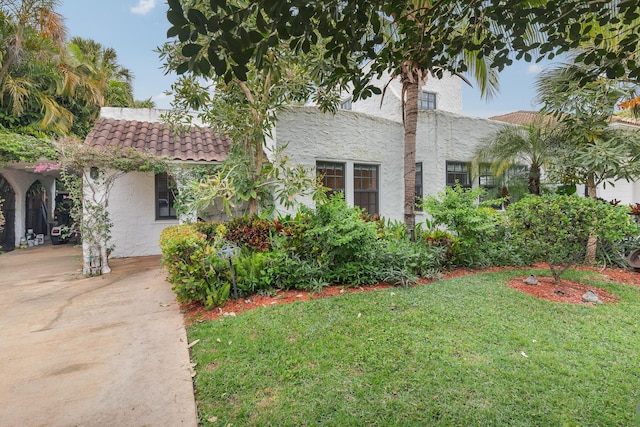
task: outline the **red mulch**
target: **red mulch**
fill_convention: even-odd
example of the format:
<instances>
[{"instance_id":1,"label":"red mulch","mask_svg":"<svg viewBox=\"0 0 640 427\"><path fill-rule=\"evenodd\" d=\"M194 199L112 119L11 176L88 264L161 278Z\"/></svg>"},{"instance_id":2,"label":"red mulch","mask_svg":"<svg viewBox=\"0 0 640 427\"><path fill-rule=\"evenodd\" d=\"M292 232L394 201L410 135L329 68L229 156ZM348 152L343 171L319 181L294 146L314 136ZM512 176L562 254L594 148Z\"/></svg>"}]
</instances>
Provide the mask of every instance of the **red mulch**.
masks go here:
<instances>
[{"instance_id":1,"label":"red mulch","mask_svg":"<svg viewBox=\"0 0 640 427\"><path fill-rule=\"evenodd\" d=\"M379 284L365 287L349 288L338 285L325 287L321 292L300 291L296 290L280 291L271 296L257 295L237 300L230 299L224 307L220 307L210 310L205 310L200 304L192 303L180 304L187 324L215 319L225 316L233 316L255 308L323 298L341 294L365 292L394 286L380 282ZM507 283L510 287L540 298L555 302L578 304L591 304L582 302L582 295L589 290L594 290L603 303L615 303L619 298L604 290L581 283L563 279L560 286L556 285L552 276L537 277L540 284L535 286L523 284L524 276L513 279ZM640 273L617 268L574 267L581 270L591 271L606 278L612 282L640 286ZM505 269L500 267L474 270L468 269L456 269L443 274L442 278L449 278L460 277L481 272L498 271ZM433 281L421 278L416 285L424 285ZM533 268L549 268L542 264L538 264Z\"/></svg>"}]
</instances>

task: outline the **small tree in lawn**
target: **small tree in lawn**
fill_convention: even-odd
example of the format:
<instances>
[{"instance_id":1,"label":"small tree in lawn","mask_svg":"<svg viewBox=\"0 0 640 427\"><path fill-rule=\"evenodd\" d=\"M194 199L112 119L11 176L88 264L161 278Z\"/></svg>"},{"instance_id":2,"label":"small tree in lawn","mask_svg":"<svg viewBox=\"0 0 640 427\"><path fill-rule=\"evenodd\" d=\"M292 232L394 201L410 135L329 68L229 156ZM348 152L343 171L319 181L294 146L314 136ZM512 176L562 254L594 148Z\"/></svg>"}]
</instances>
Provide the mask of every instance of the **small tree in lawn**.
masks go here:
<instances>
[{"instance_id":1,"label":"small tree in lawn","mask_svg":"<svg viewBox=\"0 0 640 427\"><path fill-rule=\"evenodd\" d=\"M548 171L551 179L557 182L585 184L590 198L597 198L596 188L601 185L613 185L616 180L632 181L640 177L640 136L638 132L620 128L614 128L609 125L617 103L622 99L628 98L633 91L633 87L620 80L614 80L601 76L586 82L580 80L589 72L584 66L568 65L552 69L542 74L538 80L538 97L544 104L544 111L554 114L559 121L553 148L554 155ZM595 261L597 240L593 235L588 243L585 262L592 265Z\"/></svg>"},{"instance_id":2,"label":"small tree in lawn","mask_svg":"<svg viewBox=\"0 0 640 427\"><path fill-rule=\"evenodd\" d=\"M547 263L557 284L561 284L561 276L573 265L580 262L584 257L588 238L594 233L611 241L618 241L623 239L628 227L624 227L616 221L612 221L612 209L618 209L608 203L586 197L558 195L545 195L537 197L529 196L522 200L509 206L507 210L509 225L517 244L530 254L534 260Z\"/></svg>"}]
</instances>

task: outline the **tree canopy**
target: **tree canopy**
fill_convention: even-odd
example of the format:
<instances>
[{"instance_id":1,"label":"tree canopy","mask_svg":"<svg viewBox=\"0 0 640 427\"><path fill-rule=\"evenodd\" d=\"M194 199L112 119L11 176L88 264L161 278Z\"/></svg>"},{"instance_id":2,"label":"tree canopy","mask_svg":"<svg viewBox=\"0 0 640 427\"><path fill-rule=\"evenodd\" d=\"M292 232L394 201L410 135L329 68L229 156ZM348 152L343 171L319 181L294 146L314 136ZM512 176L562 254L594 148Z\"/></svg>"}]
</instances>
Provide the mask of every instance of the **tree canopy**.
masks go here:
<instances>
[{"instance_id":1,"label":"tree canopy","mask_svg":"<svg viewBox=\"0 0 640 427\"><path fill-rule=\"evenodd\" d=\"M24 134L39 136L43 132L50 135L67 135L72 134L83 137L87 134L98 114L101 106L110 105L126 107L135 105L131 83L131 74L117 62L117 56L113 49L104 48L95 41L77 38L68 42L63 17L55 11L60 1L54 0L2 0L0 4L0 127Z\"/></svg>"},{"instance_id":2,"label":"tree canopy","mask_svg":"<svg viewBox=\"0 0 640 427\"><path fill-rule=\"evenodd\" d=\"M592 42L587 51L579 60L611 78L625 76L638 80L640 72L633 57L640 44L637 20L640 13L640 6L636 0L621 0L586 2L575 0L522 0L491 2L480 0L405 1L401 0L333 0L329 1L285 0L260 0L229 3L223 0L169 0L168 18L172 25L167 34L183 43L182 53L187 59L176 68L178 74L190 71L207 75L211 69L228 81L234 76L244 82L250 66L262 68L271 50L280 44L287 44L296 52L309 52L321 38L325 43L325 57L332 59L332 67L327 71L324 82L327 87L340 88L352 84L354 99L363 98L379 91L369 80L387 70L400 75L401 68L408 59L414 68L443 72L464 73L470 68L463 52L473 52L476 56L490 58L490 67L501 70L515 59L535 60L550 59L561 53L584 45L587 40ZM403 37L383 38L383 22L391 17L395 20L397 31ZM594 28L606 25L610 33L616 33L619 41L614 45L607 43L604 33L594 34ZM542 36L541 40L529 37L533 30Z\"/></svg>"}]
</instances>

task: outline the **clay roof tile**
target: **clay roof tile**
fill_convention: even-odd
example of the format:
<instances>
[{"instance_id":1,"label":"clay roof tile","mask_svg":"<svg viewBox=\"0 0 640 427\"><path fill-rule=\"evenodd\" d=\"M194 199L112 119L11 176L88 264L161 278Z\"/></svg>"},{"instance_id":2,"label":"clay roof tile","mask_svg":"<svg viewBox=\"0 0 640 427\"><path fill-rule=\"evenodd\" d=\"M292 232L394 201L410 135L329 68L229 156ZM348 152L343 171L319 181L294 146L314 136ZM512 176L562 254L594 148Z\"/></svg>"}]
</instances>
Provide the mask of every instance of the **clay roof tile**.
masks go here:
<instances>
[{"instance_id":1,"label":"clay roof tile","mask_svg":"<svg viewBox=\"0 0 640 427\"><path fill-rule=\"evenodd\" d=\"M123 120L107 118L100 118L96 123L84 143L93 146L131 147L141 151L148 151L160 157L173 160L194 161L223 161L228 154L231 144L229 138L214 134L210 128L199 129L194 127L174 133L170 126L164 123L146 122L141 122L134 120Z\"/></svg>"}]
</instances>

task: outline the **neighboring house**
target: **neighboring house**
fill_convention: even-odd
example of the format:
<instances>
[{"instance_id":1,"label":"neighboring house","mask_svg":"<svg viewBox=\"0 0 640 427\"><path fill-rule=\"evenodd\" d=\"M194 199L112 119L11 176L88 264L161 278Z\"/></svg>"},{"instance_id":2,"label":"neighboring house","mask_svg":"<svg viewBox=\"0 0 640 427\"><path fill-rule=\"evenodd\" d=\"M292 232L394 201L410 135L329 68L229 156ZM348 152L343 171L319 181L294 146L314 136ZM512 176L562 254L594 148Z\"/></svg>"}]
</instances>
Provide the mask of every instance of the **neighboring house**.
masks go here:
<instances>
[{"instance_id":1,"label":"neighboring house","mask_svg":"<svg viewBox=\"0 0 640 427\"><path fill-rule=\"evenodd\" d=\"M607 200L618 200L622 205L634 204L640 201L640 181L633 181L619 180L614 182L614 185L598 186L596 190L598 197ZM535 122L540 113L533 111L518 111L488 118L491 120L520 125L528 125ZM640 131L640 120L631 117L613 116L610 122L610 127L616 127L632 129ZM578 185L577 190L578 194L585 194L585 185ZM548 120L554 122L553 118L549 117Z\"/></svg>"},{"instance_id":2,"label":"neighboring house","mask_svg":"<svg viewBox=\"0 0 640 427\"><path fill-rule=\"evenodd\" d=\"M185 132L177 132L161 121L162 110L115 108L102 108L100 117L86 139L85 144L96 146L130 147L153 154L186 167L191 165L214 164L223 160L229 152L230 140L214 134L210 129L192 126ZM174 187L167 174L137 173L129 173L116 180L108 201L108 211L113 223L111 233L114 249L112 257L125 257L160 254L159 239L161 231L168 226L179 223L174 206Z\"/></svg>"}]
</instances>

